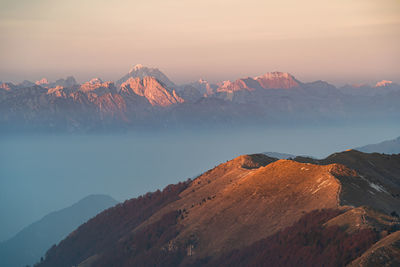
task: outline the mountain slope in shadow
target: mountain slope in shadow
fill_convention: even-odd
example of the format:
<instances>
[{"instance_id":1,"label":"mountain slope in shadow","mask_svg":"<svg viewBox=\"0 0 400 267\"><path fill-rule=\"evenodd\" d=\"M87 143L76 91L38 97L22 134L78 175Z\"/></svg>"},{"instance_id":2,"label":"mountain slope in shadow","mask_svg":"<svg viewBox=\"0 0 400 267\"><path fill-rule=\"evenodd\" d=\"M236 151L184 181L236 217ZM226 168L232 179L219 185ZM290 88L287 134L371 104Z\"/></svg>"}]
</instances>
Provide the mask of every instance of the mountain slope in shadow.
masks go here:
<instances>
[{"instance_id":1,"label":"mountain slope in shadow","mask_svg":"<svg viewBox=\"0 0 400 267\"><path fill-rule=\"evenodd\" d=\"M51 246L57 243L63 239L77 227L100 212L117 204L117 201L106 195L91 195L68 207L51 213L45 216L40 220L31 224L22 230L10 239L0 244L0 266L17 267L24 266L37 262Z\"/></svg>"}]
</instances>

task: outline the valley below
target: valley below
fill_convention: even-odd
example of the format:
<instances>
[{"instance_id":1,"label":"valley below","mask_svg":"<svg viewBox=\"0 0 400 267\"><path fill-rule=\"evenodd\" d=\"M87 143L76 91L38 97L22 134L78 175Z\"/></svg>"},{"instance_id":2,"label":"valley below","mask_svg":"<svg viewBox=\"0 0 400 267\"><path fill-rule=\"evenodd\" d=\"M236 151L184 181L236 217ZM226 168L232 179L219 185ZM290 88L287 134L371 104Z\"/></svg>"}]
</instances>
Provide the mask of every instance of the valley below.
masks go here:
<instances>
[{"instance_id":1,"label":"valley below","mask_svg":"<svg viewBox=\"0 0 400 267\"><path fill-rule=\"evenodd\" d=\"M146 219L130 221L136 212L125 210L127 217L119 223L133 225L122 229L119 238L109 242L122 242L122 237L135 229L157 229L158 221L171 223L172 229L179 228L178 246L164 239L161 249L168 244L179 254L179 264L201 264L205 260L209 266L219 266L233 256L232 252L238 249L246 263L251 247L274 238L279 231L298 231L297 220L311 220L315 231L325 234L319 227L331 221L351 220L351 228L367 214L391 221L390 213L399 214L395 207L400 204L390 199L382 182L388 182L386 174L379 176L382 171L351 164L345 174L337 174L331 169L344 170L328 165L338 163L347 166L354 161L368 162L372 160L358 158L357 154L337 160L334 153L396 137L400 130L397 126L381 124L379 128L361 124L336 127L288 127L243 129L196 132L190 131L137 132L114 134L36 134L5 136L1 139L2 184L0 188L2 201L0 207L2 214L7 214L1 222L2 240L7 240L23 228L53 211L61 209L91 194L107 194L124 203L132 203L132 198L147 199L158 188L181 182L179 195L167 196L168 200L162 198L155 208L140 212ZM290 185L305 174L305 189L284 190L282 195L272 198L266 197L281 191L283 184ZM197 257L186 259L188 244L192 234L200 232L209 236L193 240ZM380 238L381 233L366 232L370 239L362 241L363 246L369 246ZM345 176L351 174L353 168L362 171L354 185ZM214 201L219 196L223 196L224 200L206 212L203 206ZM269 156L243 156L223 164L228 159L243 155L270 151ZM289 157L297 161L278 161L273 155ZM86 259L80 258L66 263L76 264L96 259ZM278 177L274 188L267 189L273 177ZM265 185L259 184L262 177L271 177ZM148 256L142 256L133 260L148 262ZM398 168L396 162L382 168ZM53 263L47 266L63 266L61 262ZM389 231L391 226L385 225L381 231ZM176 224L175 216L185 219ZM268 167L265 173L258 169L262 166ZM251 228L240 229L239 225L247 225ZM211 173L205 171L218 165ZM88 243L84 246L90 247L95 244ZM389 179L398 179L391 174ZM191 214L187 219L185 211ZM188 199L178 200L187 195ZM216 253L217 257L208 258ZM285 183L279 179L288 179ZM228 213L221 213L220 208ZM307 196L299 197L306 192Z\"/></svg>"},{"instance_id":2,"label":"valley below","mask_svg":"<svg viewBox=\"0 0 400 267\"><path fill-rule=\"evenodd\" d=\"M400 126L382 125L378 127L366 125L349 125L341 127L297 127L275 128L231 129L216 131L173 131L118 134L89 134L83 135L59 134L37 135L27 134L4 136L0 139L0 176L0 212L7 215L0 221L1 227L0 240L6 240L26 226L53 211L66 207L91 194L107 194L118 200L122 201L188 178L192 178L228 159L244 154L258 153L272 151L286 152L295 155L305 155L321 158L332 153L396 137L400 131Z\"/></svg>"}]
</instances>

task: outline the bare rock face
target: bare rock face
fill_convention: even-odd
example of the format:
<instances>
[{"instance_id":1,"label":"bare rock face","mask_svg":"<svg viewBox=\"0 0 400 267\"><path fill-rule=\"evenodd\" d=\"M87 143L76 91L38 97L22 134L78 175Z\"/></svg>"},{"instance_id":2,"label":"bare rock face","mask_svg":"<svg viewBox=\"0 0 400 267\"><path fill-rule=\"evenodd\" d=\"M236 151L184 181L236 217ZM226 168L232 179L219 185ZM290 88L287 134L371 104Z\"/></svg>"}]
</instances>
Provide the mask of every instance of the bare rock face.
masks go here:
<instances>
[{"instance_id":1,"label":"bare rock face","mask_svg":"<svg viewBox=\"0 0 400 267\"><path fill-rule=\"evenodd\" d=\"M92 92L98 95L102 95L108 93L117 93L117 90L113 82L107 81L109 82L102 82L100 79L96 78L90 81L85 83L80 86L80 91L85 92L85 93Z\"/></svg>"},{"instance_id":2,"label":"bare rock face","mask_svg":"<svg viewBox=\"0 0 400 267\"><path fill-rule=\"evenodd\" d=\"M165 107L173 105L178 103L182 103L184 100L176 94L175 90L166 89L168 88L164 84L153 77L144 77L143 79L139 78L129 78L126 82L122 83L120 92L128 95L133 93L140 96L144 96L153 106L160 106Z\"/></svg>"},{"instance_id":3,"label":"bare rock face","mask_svg":"<svg viewBox=\"0 0 400 267\"><path fill-rule=\"evenodd\" d=\"M252 91L259 89L263 89L262 88L259 83L252 78L242 78L244 79L239 79L233 82L229 81L225 81L219 84L218 83L219 87L216 92L232 92L239 91L243 90Z\"/></svg>"},{"instance_id":4,"label":"bare rock face","mask_svg":"<svg viewBox=\"0 0 400 267\"><path fill-rule=\"evenodd\" d=\"M383 87L388 86L394 83L391 81L386 80L382 80L382 81L376 83L375 87Z\"/></svg>"},{"instance_id":5,"label":"bare rock face","mask_svg":"<svg viewBox=\"0 0 400 267\"><path fill-rule=\"evenodd\" d=\"M49 95L53 95L57 97L65 97L63 98L67 97L67 95L65 91L64 92L64 87L62 86L57 86L53 88L49 88L47 91L48 96Z\"/></svg>"},{"instance_id":6,"label":"bare rock face","mask_svg":"<svg viewBox=\"0 0 400 267\"><path fill-rule=\"evenodd\" d=\"M9 91L13 89L15 89L15 85L14 85L11 83L1 83L0 85L0 89L7 91Z\"/></svg>"},{"instance_id":7,"label":"bare rock face","mask_svg":"<svg viewBox=\"0 0 400 267\"><path fill-rule=\"evenodd\" d=\"M300 86L300 84L293 76L288 73L276 72L270 72L272 73L267 73L263 75L252 78L250 77L239 79L233 82L229 81L225 81L219 84L218 92L233 92L243 90L251 91L263 89L288 89Z\"/></svg>"},{"instance_id":8,"label":"bare rock face","mask_svg":"<svg viewBox=\"0 0 400 267\"><path fill-rule=\"evenodd\" d=\"M45 86L49 84L48 80L46 78L42 78L42 79L35 82L36 85L45 85Z\"/></svg>"},{"instance_id":9,"label":"bare rock face","mask_svg":"<svg viewBox=\"0 0 400 267\"><path fill-rule=\"evenodd\" d=\"M300 84L293 76L288 73L282 72L271 72L254 78L261 86L262 88L267 89L287 89L295 87L298 87Z\"/></svg>"}]
</instances>

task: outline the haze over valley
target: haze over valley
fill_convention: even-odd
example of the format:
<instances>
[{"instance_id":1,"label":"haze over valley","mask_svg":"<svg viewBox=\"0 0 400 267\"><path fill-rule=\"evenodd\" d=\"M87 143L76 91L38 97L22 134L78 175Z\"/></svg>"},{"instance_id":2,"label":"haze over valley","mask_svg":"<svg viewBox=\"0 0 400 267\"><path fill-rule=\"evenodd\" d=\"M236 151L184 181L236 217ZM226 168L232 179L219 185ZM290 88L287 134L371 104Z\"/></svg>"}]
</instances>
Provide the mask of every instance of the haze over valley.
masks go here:
<instances>
[{"instance_id":1,"label":"haze over valley","mask_svg":"<svg viewBox=\"0 0 400 267\"><path fill-rule=\"evenodd\" d=\"M76 0L1 0L0 8L0 267L125 267L129 266L196 267L273 267L312 266L341 267L400 266L400 2L396 0L305 0L300 2L295 0L209 0L197 1L165 0L132 1Z\"/></svg>"}]
</instances>

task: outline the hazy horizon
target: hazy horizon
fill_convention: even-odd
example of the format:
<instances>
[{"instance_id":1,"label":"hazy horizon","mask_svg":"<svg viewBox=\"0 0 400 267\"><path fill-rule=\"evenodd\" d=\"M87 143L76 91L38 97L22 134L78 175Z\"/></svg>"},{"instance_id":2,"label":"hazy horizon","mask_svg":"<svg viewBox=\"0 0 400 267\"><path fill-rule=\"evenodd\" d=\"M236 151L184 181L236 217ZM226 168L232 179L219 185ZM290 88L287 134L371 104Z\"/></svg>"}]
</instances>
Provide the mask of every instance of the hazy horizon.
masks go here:
<instances>
[{"instance_id":1,"label":"hazy horizon","mask_svg":"<svg viewBox=\"0 0 400 267\"><path fill-rule=\"evenodd\" d=\"M114 81L114 82L118 80L130 70L128 68L124 73L109 79L104 79L103 76L89 75L85 75L83 79L81 75L67 74L60 74L60 76L54 76L54 78L48 78L53 77L45 74L32 79L23 78L19 80L13 79L15 80L6 79L0 80L2 82L10 82L16 84L21 83L26 80L33 82L35 82L45 78L50 82L54 82L59 79L64 79L70 76L74 77L78 83L84 83L94 78L99 78L105 81ZM385 78L386 76L379 79L368 79L366 80L350 79L346 82L338 82L327 79L324 79L324 77L316 77L315 79L309 78L299 78L299 76L294 73L288 72L290 74L300 81L305 83L312 82L320 80L324 81L339 87L347 85L367 85L374 86L378 82L385 80L389 80L395 83L400 83L400 79L389 79ZM205 80L211 83L218 83L227 80L235 81L235 80L248 77L255 77L270 72L287 72L283 70L270 70L261 72L250 75L245 75L245 74L237 76L229 75L229 78L212 79L208 79L205 77L199 77L196 79L189 80L185 80L180 82L176 82L175 80L171 79L174 83L178 85L182 85L188 83L194 82L201 79ZM168 77L172 77L168 73L161 69L155 66L144 65L145 67L154 68L158 68L162 72ZM131 67L132 67L137 64L132 64ZM111 75L106 75L107 78ZM143 65L143 64L138 63L138 64Z\"/></svg>"},{"instance_id":2,"label":"hazy horizon","mask_svg":"<svg viewBox=\"0 0 400 267\"><path fill-rule=\"evenodd\" d=\"M391 249L400 228L397 217L400 212L400 153L400 144L400 0L280 0L145 0L0 0L0 215L0 266L70 266L201 265L208 266L253 264L290 265L329 265L348 266L374 256L373 261L381 261L380 254L370 253L371 248ZM92 194L108 195L121 203L88 221L100 209L93 210L104 201L83 204L77 212L57 212ZM390 263L392 254L383 259Z\"/></svg>"},{"instance_id":3,"label":"hazy horizon","mask_svg":"<svg viewBox=\"0 0 400 267\"><path fill-rule=\"evenodd\" d=\"M112 2L106 1L51 1L47 0L23 1L2 0L0 4L0 81L20 82L25 79L35 81L45 77L52 81L72 74L80 83L97 76L105 80L117 80L137 63L161 69L173 81L179 84L202 78L213 82L257 75L272 71L289 72L302 81L324 80L337 85L363 83L373 84L384 79L400 82L400 15L400 2L393 0L375 1L371 0L335 1L306 0L301 2L286 0L280 2L253 0L245 2L239 1L185 1L173 0L141 2L120 0Z\"/></svg>"}]
</instances>

